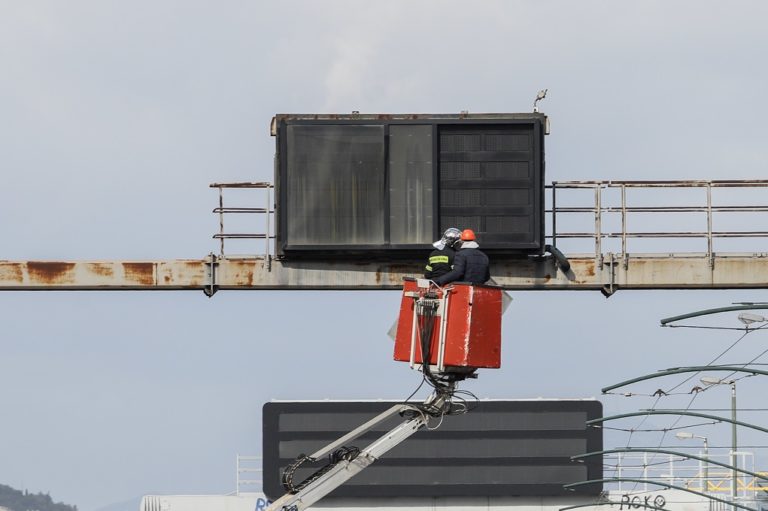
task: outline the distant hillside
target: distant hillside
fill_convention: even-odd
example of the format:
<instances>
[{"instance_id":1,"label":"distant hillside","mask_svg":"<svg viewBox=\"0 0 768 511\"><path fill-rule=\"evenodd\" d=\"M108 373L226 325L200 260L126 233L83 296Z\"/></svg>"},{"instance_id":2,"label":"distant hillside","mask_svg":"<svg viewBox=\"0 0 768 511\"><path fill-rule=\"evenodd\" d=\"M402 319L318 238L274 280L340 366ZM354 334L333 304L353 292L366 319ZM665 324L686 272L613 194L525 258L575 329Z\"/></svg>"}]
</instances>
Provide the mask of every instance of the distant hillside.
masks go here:
<instances>
[{"instance_id":1,"label":"distant hillside","mask_svg":"<svg viewBox=\"0 0 768 511\"><path fill-rule=\"evenodd\" d=\"M0 506L8 509L12 511L77 511L77 507L61 503L54 503L50 495L41 493L33 494L17 490L5 485L0 484Z\"/></svg>"}]
</instances>

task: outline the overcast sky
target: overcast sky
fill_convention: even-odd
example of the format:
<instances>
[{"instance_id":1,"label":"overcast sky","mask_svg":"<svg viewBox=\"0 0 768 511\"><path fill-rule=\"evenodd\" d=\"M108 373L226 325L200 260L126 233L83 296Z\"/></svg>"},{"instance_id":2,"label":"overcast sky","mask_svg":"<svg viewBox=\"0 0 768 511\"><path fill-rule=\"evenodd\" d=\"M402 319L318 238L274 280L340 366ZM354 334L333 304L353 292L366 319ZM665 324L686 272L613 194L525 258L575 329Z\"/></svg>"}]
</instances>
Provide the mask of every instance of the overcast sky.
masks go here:
<instances>
[{"instance_id":1,"label":"overcast sky","mask_svg":"<svg viewBox=\"0 0 768 511\"><path fill-rule=\"evenodd\" d=\"M0 260L146 260L202 257L216 249L213 182L272 180L273 143L268 124L275 113L382 113L529 112L538 89L550 89L540 108L551 117L552 133L547 139L547 181L610 179L687 179L766 178L768 91L768 6L765 2L661 1L486 1L345 1L218 2L180 1L0 1ZM150 493L226 493L234 490L235 454L261 454L261 405L271 399L338 399L405 398L419 382L419 376L391 360L391 343L385 334L398 308L396 292L221 292L211 299L198 292L48 293L0 292L0 483L42 492L88 511ZM505 318L502 370L486 372L465 387L484 398L597 397L602 386L659 369L707 362L736 338L732 333L659 329L658 318L744 300L767 301L764 291L702 292L624 292L606 300L600 293L546 292L514 293L515 302ZM765 348L764 334L751 334L728 362L744 361ZM606 413L646 407L653 403L605 398ZM743 404L764 395L754 377L739 385ZM712 403L728 406L725 388Z\"/></svg>"}]
</instances>

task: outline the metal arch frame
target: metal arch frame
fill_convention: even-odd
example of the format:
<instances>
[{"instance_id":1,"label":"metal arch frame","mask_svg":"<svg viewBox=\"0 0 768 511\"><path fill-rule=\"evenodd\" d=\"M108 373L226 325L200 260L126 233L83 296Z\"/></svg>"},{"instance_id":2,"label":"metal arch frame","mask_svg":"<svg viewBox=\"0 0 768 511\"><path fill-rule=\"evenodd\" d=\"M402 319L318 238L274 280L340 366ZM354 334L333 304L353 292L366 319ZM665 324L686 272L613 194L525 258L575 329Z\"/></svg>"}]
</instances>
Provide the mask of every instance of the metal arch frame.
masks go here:
<instances>
[{"instance_id":1,"label":"metal arch frame","mask_svg":"<svg viewBox=\"0 0 768 511\"><path fill-rule=\"evenodd\" d=\"M757 473L735 467L731 465L705 458L676 451L662 449L648 448L618 448L582 454L570 457L574 461L580 461L584 458L606 454L619 453L628 453L647 452L673 455L704 462L716 465L733 470L735 468L738 472L749 475L758 479L768 481L768 476L764 476Z\"/></svg>"},{"instance_id":2,"label":"metal arch frame","mask_svg":"<svg viewBox=\"0 0 768 511\"><path fill-rule=\"evenodd\" d=\"M718 371L734 372L749 373L753 375L759 375L768 376L768 371L743 367L733 366L692 366L686 367L672 368L645 375L621 382L601 389L601 392L604 394L612 390L642 381L665 376L693 372Z\"/></svg>"},{"instance_id":3,"label":"metal arch frame","mask_svg":"<svg viewBox=\"0 0 768 511\"><path fill-rule=\"evenodd\" d=\"M566 489L572 489L576 487L592 484L599 484L611 482L632 482L656 485L670 489L680 490L731 506L749 511L759 511L756 509L742 505L735 502L722 499L700 492L674 485L653 480L634 478L606 478L584 481L562 485Z\"/></svg>"},{"instance_id":4,"label":"metal arch frame","mask_svg":"<svg viewBox=\"0 0 768 511\"><path fill-rule=\"evenodd\" d=\"M768 305L754 304L748 305L738 305L702 310L694 312L662 319L660 321L661 326L666 326L670 323L686 319L708 315L734 311L743 310L753 310L768 309Z\"/></svg>"},{"instance_id":5,"label":"metal arch frame","mask_svg":"<svg viewBox=\"0 0 768 511\"><path fill-rule=\"evenodd\" d=\"M643 416L652 415L680 415L697 417L715 420L729 423L763 432L768 434L768 429L752 424L712 415L693 412L681 411L648 410L640 412L635 412L600 418L587 421L586 424L590 426L611 420L621 419L622 418Z\"/></svg>"}]
</instances>

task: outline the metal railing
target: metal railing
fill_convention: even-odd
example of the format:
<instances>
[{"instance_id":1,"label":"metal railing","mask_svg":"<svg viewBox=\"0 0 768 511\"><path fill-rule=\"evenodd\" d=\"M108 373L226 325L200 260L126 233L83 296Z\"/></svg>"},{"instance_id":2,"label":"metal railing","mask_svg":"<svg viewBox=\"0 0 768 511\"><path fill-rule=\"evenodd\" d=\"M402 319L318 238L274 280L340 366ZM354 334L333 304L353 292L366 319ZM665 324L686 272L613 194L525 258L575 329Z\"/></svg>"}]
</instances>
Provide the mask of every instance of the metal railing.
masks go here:
<instances>
[{"instance_id":1,"label":"metal railing","mask_svg":"<svg viewBox=\"0 0 768 511\"><path fill-rule=\"evenodd\" d=\"M632 240L646 239L660 241L651 253L657 254L687 252L704 253L712 266L717 252L716 239L762 238L765 243L765 252L749 250L768 257L768 215L763 215L765 229L715 229L728 214L732 217L742 214L768 213L768 180L729 180L724 181L557 181L545 187L550 190L548 206L545 213L550 219L546 236L551 245L566 253L584 252L565 246L573 240L589 243L596 259L600 264L606 252L627 260ZM218 206L212 210L219 218L219 232L212 237L220 241L220 257L225 255L225 240L264 240L262 250L248 251L252 254L262 252L265 259L270 260L274 255L275 211L273 197L274 184L266 182L242 182L238 183L213 183L209 187L218 189ZM264 191L263 207L224 206L224 189L256 189ZM248 225L248 232L225 232L225 215L261 214L264 219ZM704 240L703 250L670 250L675 240ZM743 198L726 193L716 201L712 191L729 192L734 191L756 193L758 204L739 203ZM674 204L657 204L658 195L665 191L671 191L676 195L668 200ZM684 216L687 220L685 228L671 228L672 220ZM648 218L663 216L664 225L656 229ZM681 205L680 201L690 197L692 192L696 192L693 205ZM589 220L587 224L570 221L576 217ZM631 222L641 225L642 229L630 229ZM749 218L749 223L755 224L755 216ZM631 250L635 253L648 251ZM579 228L571 227L574 222ZM249 199L249 203L259 202Z\"/></svg>"},{"instance_id":2,"label":"metal railing","mask_svg":"<svg viewBox=\"0 0 768 511\"><path fill-rule=\"evenodd\" d=\"M275 211L272 200L274 185L267 182L241 182L237 183L214 183L208 186L218 189L218 207L214 208L213 213L219 216L219 232L212 237L220 241L220 257L225 256L225 239L241 239L264 240L263 254L266 260L270 260L273 254L272 241L275 237L273 224ZM264 207L224 206L224 189L259 189L265 191ZM254 223L253 228L257 231L263 228L263 232L255 232L241 233L225 231L224 223L225 215L232 214L264 215L263 227L258 227Z\"/></svg>"},{"instance_id":3,"label":"metal railing","mask_svg":"<svg viewBox=\"0 0 768 511\"><path fill-rule=\"evenodd\" d=\"M593 239L595 257L601 260L606 240L619 240L618 252L625 257L629 253L628 240L641 238L661 240L698 238L706 241L706 254L712 265L715 252L715 238L768 238L768 230L715 230L716 219L722 218L725 213L768 213L768 196L762 196L762 204L714 203L712 190L752 189L753 192L768 187L768 180L724 180L720 181L580 181L554 182L546 188L551 190L551 207L545 211L551 218L551 230L547 237L556 248L559 241L567 239ZM629 218L655 214L664 214L666 219L672 221L672 216L683 214L694 215L690 229L665 229L634 231L628 228ZM704 192L695 205L663 205L653 204L653 197L637 198L633 201L628 198L628 192L658 192L662 190L674 190L678 196L694 191ZM560 227L567 215L590 215L595 219L591 231L564 230ZM587 192L591 197L585 197L589 205L560 205L565 194L574 191ZM737 198L730 196L725 199L738 202ZM606 229L609 222L616 227ZM579 204L584 204L583 193Z\"/></svg>"},{"instance_id":4,"label":"metal railing","mask_svg":"<svg viewBox=\"0 0 768 511\"><path fill-rule=\"evenodd\" d=\"M262 456L253 456L237 455L236 460L237 465L236 474L236 496L245 493L262 492L263 477Z\"/></svg>"},{"instance_id":5,"label":"metal railing","mask_svg":"<svg viewBox=\"0 0 768 511\"><path fill-rule=\"evenodd\" d=\"M618 478L636 478L651 481L662 481L669 484L705 493L731 495L734 482L732 471L713 464L672 455L624 453L604 456L604 472ZM738 497L754 498L757 494L768 494L768 486L764 481L747 474L740 474L735 481ZM755 455L750 452L738 452L739 466L755 472ZM618 491L647 491L652 487L635 483L617 482ZM710 454L699 452L697 457L726 463L730 463L730 454ZM765 476L766 472L757 472L761 476Z\"/></svg>"}]
</instances>

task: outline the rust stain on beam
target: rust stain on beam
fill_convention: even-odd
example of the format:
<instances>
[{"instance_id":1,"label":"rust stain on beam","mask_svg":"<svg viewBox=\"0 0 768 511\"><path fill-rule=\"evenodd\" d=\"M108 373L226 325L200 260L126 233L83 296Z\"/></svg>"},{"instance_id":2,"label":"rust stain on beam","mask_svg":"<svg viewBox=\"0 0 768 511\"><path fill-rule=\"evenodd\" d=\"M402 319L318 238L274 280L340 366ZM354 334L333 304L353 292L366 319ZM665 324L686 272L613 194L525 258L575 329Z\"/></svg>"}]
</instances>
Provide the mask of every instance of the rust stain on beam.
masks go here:
<instances>
[{"instance_id":1,"label":"rust stain on beam","mask_svg":"<svg viewBox=\"0 0 768 511\"><path fill-rule=\"evenodd\" d=\"M161 262L157 264L157 277L159 285L176 285L183 282L185 287L197 288L201 289L208 284L206 262L199 260L182 260L184 261L166 262Z\"/></svg>"},{"instance_id":2,"label":"rust stain on beam","mask_svg":"<svg viewBox=\"0 0 768 511\"><path fill-rule=\"evenodd\" d=\"M95 275L107 278L110 278L114 276L114 265L107 263L100 263L96 262L94 263L86 263L84 267L86 271Z\"/></svg>"},{"instance_id":3,"label":"rust stain on beam","mask_svg":"<svg viewBox=\"0 0 768 511\"><path fill-rule=\"evenodd\" d=\"M76 280L74 269L76 264L72 262L66 262L30 261L26 263L28 277L32 282L47 285L57 285L74 284Z\"/></svg>"},{"instance_id":4,"label":"rust stain on beam","mask_svg":"<svg viewBox=\"0 0 768 511\"><path fill-rule=\"evenodd\" d=\"M135 283L144 286L151 286L155 284L155 263L149 262L125 262L122 263L125 279L127 284Z\"/></svg>"},{"instance_id":5,"label":"rust stain on beam","mask_svg":"<svg viewBox=\"0 0 768 511\"><path fill-rule=\"evenodd\" d=\"M0 282L7 282L13 284L19 284L23 283L23 278L24 272L21 267L21 263L7 262L0 262Z\"/></svg>"}]
</instances>

